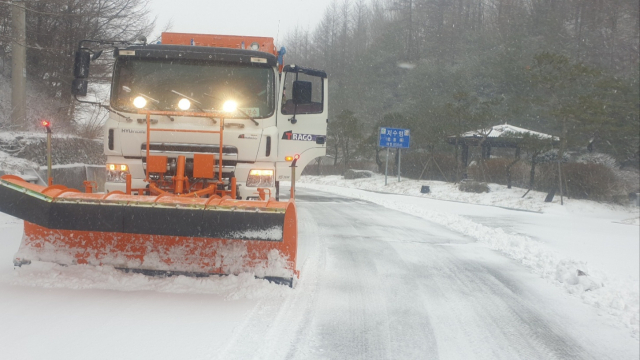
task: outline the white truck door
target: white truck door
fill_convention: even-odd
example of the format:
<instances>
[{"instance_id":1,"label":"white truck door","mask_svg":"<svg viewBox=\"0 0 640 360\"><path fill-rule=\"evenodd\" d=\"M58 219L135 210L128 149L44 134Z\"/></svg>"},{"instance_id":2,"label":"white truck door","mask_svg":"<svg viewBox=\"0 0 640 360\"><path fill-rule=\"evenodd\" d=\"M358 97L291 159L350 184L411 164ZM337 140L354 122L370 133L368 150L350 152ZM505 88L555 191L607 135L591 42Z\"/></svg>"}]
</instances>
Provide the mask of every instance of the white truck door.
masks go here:
<instances>
[{"instance_id":1,"label":"white truck door","mask_svg":"<svg viewBox=\"0 0 640 360\"><path fill-rule=\"evenodd\" d=\"M305 68L294 65L286 65L283 70L283 79L281 92L282 96L279 102L277 126L278 130L278 160L276 172L278 181L289 181L291 173L290 162L284 162L286 156L301 156L297 162L296 179L308 163L318 157L326 155L326 142L328 111L328 94L327 77L324 71Z\"/></svg>"}]
</instances>

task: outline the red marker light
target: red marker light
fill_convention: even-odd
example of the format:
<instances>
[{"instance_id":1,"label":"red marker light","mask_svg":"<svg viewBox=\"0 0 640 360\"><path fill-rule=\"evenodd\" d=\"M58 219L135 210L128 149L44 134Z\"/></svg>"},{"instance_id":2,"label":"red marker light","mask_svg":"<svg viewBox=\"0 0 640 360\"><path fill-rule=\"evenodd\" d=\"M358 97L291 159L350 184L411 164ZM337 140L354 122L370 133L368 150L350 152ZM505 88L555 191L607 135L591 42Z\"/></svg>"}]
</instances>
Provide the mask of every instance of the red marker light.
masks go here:
<instances>
[{"instance_id":1,"label":"red marker light","mask_svg":"<svg viewBox=\"0 0 640 360\"><path fill-rule=\"evenodd\" d=\"M42 120L41 123L41 125L45 127L49 127L51 124L51 122L46 120Z\"/></svg>"},{"instance_id":2,"label":"red marker light","mask_svg":"<svg viewBox=\"0 0 640 360\"><path fill-rule=\"evenodd\" d=\"M294 155L294 159L296 159L296 160L300 158L300 156L301 155L298 154Z\"/></svg>"}]
</instances>

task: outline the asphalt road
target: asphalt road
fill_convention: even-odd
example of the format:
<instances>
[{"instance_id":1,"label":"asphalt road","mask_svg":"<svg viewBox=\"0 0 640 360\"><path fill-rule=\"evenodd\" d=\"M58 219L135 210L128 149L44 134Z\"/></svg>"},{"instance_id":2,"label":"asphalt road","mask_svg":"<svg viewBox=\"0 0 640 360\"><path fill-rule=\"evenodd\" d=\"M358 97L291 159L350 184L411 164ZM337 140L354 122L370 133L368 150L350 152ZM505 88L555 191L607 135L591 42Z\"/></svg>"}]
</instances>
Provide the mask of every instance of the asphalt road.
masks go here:
<instances>
[{"instance_id":1,"label":"asphalt road","mask_svg":"<svg viewBox=\"0 0 640 360\"><path fill-rule=\"evenodd\" d=\"M294 289L267 284L247 276L203 281L183 278L157 279L121 274L98 268L56 270L45 267L14 269L11 262L22 237L22 221L5 216L0 217L0 358L23 359L403 359L638 359L638 341L616 322L529 271L525 267L461 235L426 220L366 202L298 188L297 192L300 278Z\"/></svg>"},{"instance_id":2,"label":"asphalt road","mask_svg":"<svg viewBox=\"0 0 640 360\"><path fill-rule=\"evenodd\" d=\"M293 294L286 299L264 302L254 309L218 358L335 359L617 359L638 357L627 349L636 340L626 339L616 342L620 335L616 330L598 326L591 309L526 271L520 266L476 244L472 240L425 220L362 201L337 197L330 194L297 189L301 246L302 276Z\"/></svg>"}]
</instances>

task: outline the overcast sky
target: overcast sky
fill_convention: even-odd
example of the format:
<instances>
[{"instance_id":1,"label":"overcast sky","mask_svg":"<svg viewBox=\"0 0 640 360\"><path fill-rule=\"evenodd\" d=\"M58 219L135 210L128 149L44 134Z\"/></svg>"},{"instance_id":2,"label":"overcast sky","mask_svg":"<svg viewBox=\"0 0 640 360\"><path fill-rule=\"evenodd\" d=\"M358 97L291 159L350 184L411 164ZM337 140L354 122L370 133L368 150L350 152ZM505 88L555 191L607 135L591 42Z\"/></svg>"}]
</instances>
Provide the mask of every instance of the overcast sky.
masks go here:
<instances>
[{"instance_id":1,"label":"overcast sky","mask_svg":"<svg viewBox=\"0 0 640 360\"><path fill-rule=\"evenodd\" d=\"M283 45L283 40L287 32L297 25L313 30L321 18L325 8L332 0L228 0L224 1L216 0L150 0L150 7L153 14L157 16L156 32L152 38L158 35L168 21L172 20L173 26L171 31L178 32L216 34L265 36L277 39L277 45ZM278 25L280 21L280 27L278 36Z\"/></svg>"}]
</instances>

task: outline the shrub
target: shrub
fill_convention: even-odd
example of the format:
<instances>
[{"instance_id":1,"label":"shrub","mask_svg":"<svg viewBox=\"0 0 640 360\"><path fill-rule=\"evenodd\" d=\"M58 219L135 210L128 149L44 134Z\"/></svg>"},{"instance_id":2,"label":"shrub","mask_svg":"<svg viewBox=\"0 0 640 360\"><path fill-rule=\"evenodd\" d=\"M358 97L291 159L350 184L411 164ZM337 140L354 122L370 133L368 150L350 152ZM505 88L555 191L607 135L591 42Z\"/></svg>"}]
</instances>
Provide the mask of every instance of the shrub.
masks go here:
<instances>
[{"instance_id":1,"label":"shrub","mask_svg":"<svg viewBox=\"0 0 640 360\"><path fill-rule=\"evenodd\" d=\"M478 182L474 181L463 181L459 186L459 190L465 192L480 193L489 192L489 188L487 184L485 183Z\"/></svg>"},{"instance_id":2,"label":"shrub","mask_svg":"<svg viewBox=\"0 0 640 360\"><path fill-rule=\"evenodd\" d=\"M566 186L565 190L568 197L588 199L598 201L613 201L621 192L620 184L612 169L602 164L594 163L569 163L563 165L563 175L566 179Z\"/></svg>"},{"instance_id":3,"label":"shrub","mask_svg":"<svg viewBox=\"0 0 640 360\"><path fill-rule=\"evenodd\" d=\"M401 165L401 175L404 177L422 180L455 181L456 175L456 163L453 154L441 153L434 154L432 159L430 153L417 151L402 152ZM389 173L392 174L395 163L390 160L389 167Z\"/></svg>"},{"instance_id":4,"label":"shrub","mask_svg":"<svg viewBox=\"0 0 640 360\"><path fill-rule=\"evenodd\" d=\"M484 160L484 165L481 163L473 162L467 169L469 178L471 179L505 185L508 183L507 170L508 165L512 163L515 159L511 158L494 158ZM511 167L511 177L513 186L522 187L528 187L529 182L530 166L525 161L521 160Z\"/></svg>"},{"instance_id":5,"label":"shrub","mask_svg":"<svg viewBox=\"0 0 640 360\"><path fill-rule=\"evenodd\" d=\"M327 160L325 160L319 165L315 160L310 162L303 170L302 175L319 175L323 176L332 175L341 175L345 172L343 163L339 163L334 166L331 159L327 158ZM349 168L359 170L368 170L373 171L377 170L376 162L369 161L358 160L349 162Z\"/></svg>"},{"instance_id":6,"label":"shrub","mask_svg":"<svg viewBox=\"0 0 640 360\"><path fill-rule=\"evenodd\" d=\"M624 182L616 174L613 169L603 164L593 163L567 163L562 165L563 175L563 193L570 198L584 199L588 199L596 201L619 202L619 200L624 198L626 188ZM557 188L558 182L557 176L558 168L557 164L549 163L539 165L536 172L536 181L533 189L541 191L547 191Z\"/></svg>"},{"instance_id":7,"label":"shrub","mask_svg":"<svg viewBox=\"0 0 640 360\"><path fill-rule=\"evenodd\" d=\"M557 188L557 163L545 163L543 164L538 164L536 167L536 172L535 176L534 189L540 191L547 192L552 189Z\"/></svg>"},{"instance_id":8,"label":"shrub","mask_svg":"<svg viewBox=\"0 0 640 360\"><path fill-rule=\"evenodd\" d=\"M355 179L366 178L370 178L375 174L371 171L367 170L358 170L350 169L345 171L344 175L344 179Z\"/></svg>"},{"instance_id":9,"label":"shrub","mask_svg":"<svg viewBox=\"0 0 640 360\"><path fill-rule=\"evenodd\" d=\"M418 179L428 159L429 154L419 151L403 151L401 154L401 176L413 179ZM397 174L395 171L395 150L390 150L389 169L389 175ZM383 162L382 172L384 172L384 164Z\"/></svg>"}]
</instances>

